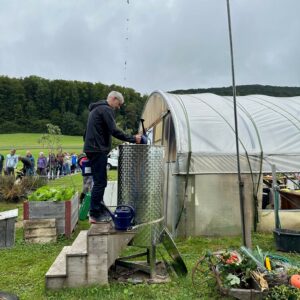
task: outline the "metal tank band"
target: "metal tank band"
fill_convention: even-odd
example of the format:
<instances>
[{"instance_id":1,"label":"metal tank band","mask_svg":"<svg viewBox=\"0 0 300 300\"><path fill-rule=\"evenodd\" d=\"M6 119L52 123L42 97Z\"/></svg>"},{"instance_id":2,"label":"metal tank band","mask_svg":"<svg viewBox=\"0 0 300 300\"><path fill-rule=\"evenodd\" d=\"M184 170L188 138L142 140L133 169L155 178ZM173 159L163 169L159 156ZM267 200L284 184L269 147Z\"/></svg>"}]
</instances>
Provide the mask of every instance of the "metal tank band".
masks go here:
<instances>
[{"instance_id":1,"label":"metal tank band","mask_svg":"<svg viewBox=\"0 0 300 300\"><path fill-rule=\"evenodd\" d=\"M119 152L118 181L118 205L123 204L127 204L133 206L135 210L135 221L136 225L147 224L138 226L137 233L133 241L133 245L144 247L151 247L158 243L159 236L163 228L163 165L164 147L153 145L142 145L119 145Z\"/></svg>"}]
</instances>

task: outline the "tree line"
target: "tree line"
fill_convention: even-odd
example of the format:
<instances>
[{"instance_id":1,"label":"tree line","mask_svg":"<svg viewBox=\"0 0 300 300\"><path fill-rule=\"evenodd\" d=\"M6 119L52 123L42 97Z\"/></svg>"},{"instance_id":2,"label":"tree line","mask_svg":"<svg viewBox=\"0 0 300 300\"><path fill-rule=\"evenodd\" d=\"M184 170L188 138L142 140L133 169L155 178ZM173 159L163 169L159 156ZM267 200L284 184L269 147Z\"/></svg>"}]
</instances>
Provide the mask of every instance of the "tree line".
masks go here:
<instances>
[{"instance_id":1,"label":"tree line","mask_svg":"<svg viewBox=\"0 0 300 300\"><path fill-rule=\"evenodd\" d=\"M0 133L15 133L19 132L38 133L45 133L47 129L46 125L50 123L60 128L62 134L71 135L82 135L85 129L88 115L88 107L90 103L95 102L101 99L105 99L110 91L116 90L122 93L125 98L125 103L116 114L116 121L119 127L129 133L133 133L137 132L142 111L148 95L142 95L133 89L114 85L105 85L101 83L96 83L76 81L58 80L50 80L35 76L31 76L23 78L10 78L6 76L0 76ZM300 87L287 87L264 85L241 85L236 87L237 95L261 94L280 97L300 96ZM211 93L228 96L232 95L232 87L221 87L217 88L202 88L172 91L169 93L182 94Z\"/></svg>"},{"instance_id":2,"label":"tree line","mask_svg":"<svg viewBox=\"0 0 300 300\"><path fill-rule=\"evenodd\" d=\"M273 86L269 85L261 85L255 84L257 85L242 85L236 86L236 96L242 96L254 94L258 94L271 96L278 97L285 97L300 96L300 87ZM227 87L205 88L206 89L201 88L181 90L176 90L169 92L176 94L192 94L207 93L211 93L216 94L222 96L232 96L232 86Z\"/></svg>"},{"instance_id":3,"label":"tree line","mask_svg":"<svg viewBox=\"0 0 300 300\"><path fill-rule=\"evenodd\" d=\"M142 95L131 88L127 88L115 85L105 85L101 83L94 83L77 81L57 80L50 80L35 76L31 76L23 78L10 78L6 76L0 76L0 133L14 133L19 132L38 133L42 133L46 132L46 124L50 123L57 126L61 129L62 134L71 135L82 135L85 129L88 115L88 107L90 103L106 98L109 92L113 90L117 90L123 94L126 102L116 114L116 121L119 127L130 133L136 132L138 128L141 112L147 97Z\"/></svg>"}]
</instances>

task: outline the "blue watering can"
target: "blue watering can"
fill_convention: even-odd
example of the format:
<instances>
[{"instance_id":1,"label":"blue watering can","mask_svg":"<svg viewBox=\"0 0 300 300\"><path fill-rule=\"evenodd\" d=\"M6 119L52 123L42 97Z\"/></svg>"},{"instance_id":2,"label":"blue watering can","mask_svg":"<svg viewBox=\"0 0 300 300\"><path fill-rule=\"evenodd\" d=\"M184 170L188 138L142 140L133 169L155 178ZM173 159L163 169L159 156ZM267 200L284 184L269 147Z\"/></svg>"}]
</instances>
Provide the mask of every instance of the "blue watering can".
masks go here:
<instances>
[{"instance_id":1,"label":"blue watering can","mask_svg":"<svg viewBox=\"0 0 300 300\"><path fill-rule=\"evenodd\" d=\"M106 207L115 225L115 230L125 231L129 229L134 225L134 221L135 213L133 207L129 205L120 205L118 206L117 206L113 214L107 207Z\"/></svg>"}]
</instances>

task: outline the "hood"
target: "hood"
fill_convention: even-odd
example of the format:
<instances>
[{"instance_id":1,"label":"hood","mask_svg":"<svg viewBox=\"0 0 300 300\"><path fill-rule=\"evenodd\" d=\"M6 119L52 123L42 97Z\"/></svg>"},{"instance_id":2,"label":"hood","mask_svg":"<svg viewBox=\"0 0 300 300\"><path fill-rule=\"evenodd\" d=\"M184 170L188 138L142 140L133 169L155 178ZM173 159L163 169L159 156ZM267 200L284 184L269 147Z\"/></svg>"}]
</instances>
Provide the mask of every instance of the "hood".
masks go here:
<instances>
[{"instance_id":1,"label":"hood","mask_svg":"<svg viewBox=\"0 0 300 300\"><path fill-rule=\"evenodd\" d=\"M93 103L90 104L88 108L89 110L90 111L91 111L95 108L102 105L108 105L107 101L105 100L100 100L100 101Z\"/></svg>"}]
</instances>

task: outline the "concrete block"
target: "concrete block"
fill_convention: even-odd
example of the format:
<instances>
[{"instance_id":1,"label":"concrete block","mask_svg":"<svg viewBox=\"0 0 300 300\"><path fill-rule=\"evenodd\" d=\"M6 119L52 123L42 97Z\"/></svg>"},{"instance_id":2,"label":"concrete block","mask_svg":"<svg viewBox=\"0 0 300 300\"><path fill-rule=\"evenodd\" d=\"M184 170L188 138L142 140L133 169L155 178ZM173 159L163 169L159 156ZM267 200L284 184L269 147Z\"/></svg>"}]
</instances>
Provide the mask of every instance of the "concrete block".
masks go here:
<instances>
[{"instance_id":1,"label":"concrete block","mask_svg":"<svg viewBox=\"0 0 300 300\"><path fill-rule=\"evenodd\" d=\"M88 272L88 276L87 280L88 284L108 284L108 266L107 261L108 257L107 252L107 241L108 235L100 236L101 235L95 236L88 236L88 242L87 246L88 252L87 266Z\"/></svg>"},{"instance_id":2,"label":"concrete block","mask_svg":"<svg viewBox=\"0 0 300 300\"><path fill-rule=\"evenodd\" d=\"M77 254L70 254L72 255L67 254L66 259L66 264L67 274L66 285L69 287L74 287L85 286L87 283L87 255Z\"/></svg>"}]
</instances>

